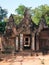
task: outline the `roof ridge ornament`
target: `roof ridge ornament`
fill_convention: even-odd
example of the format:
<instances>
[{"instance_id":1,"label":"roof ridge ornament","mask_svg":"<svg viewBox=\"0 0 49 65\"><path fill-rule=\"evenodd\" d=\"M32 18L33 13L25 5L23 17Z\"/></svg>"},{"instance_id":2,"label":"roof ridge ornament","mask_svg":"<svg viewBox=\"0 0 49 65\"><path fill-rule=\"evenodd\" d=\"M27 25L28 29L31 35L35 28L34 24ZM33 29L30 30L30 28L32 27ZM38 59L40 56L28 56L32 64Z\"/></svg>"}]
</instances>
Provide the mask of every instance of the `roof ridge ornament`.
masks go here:
<instances>
[{"instance_id":1,"label":"roof ridge ornament","mask_svg":"<svg viewBox=\"0 0 49 65\"><path fill-rule=\"evenodd\" d=\"M24 14L24 18L30 18L31 16L28 8L26 8Z\"/></svg>"},{"instance_id":2,"label":"roof ridge ornament","mask_svg":"<svg viewBox=\"0 0 49 65\"><path fill-rule=\"evenodd\" d=\"M44 16L45 15L42 15L39 23L39 27L41 27L46 28L47 26L46 20Z\"/></svg>"},{"instance_id":3,"label":"roof ridge ornament","mask_svg":"<svg viewBox=\"0 0 49 65\"><path fill-rule=\"evenodd\" d=\"M14 19L12 13L9 18L9 22L14 22Z\"/></svg>"}]
</instances>

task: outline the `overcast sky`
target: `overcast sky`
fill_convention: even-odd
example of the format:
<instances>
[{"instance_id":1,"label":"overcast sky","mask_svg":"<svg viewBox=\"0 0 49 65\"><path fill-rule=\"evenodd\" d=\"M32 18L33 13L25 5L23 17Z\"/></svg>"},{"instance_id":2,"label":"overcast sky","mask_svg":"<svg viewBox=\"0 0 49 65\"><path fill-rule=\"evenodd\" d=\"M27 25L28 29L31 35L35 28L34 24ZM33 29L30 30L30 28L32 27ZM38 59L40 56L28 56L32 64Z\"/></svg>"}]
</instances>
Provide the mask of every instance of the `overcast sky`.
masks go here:
<instances>
[{"instance_id":1,"label":"overcast sky","mask_svg":"<svg viewBox=\"0 0 49 65\"><path fill-rule=\"evenodd\" d=\"M12 12L12 14L15 13L15 9L20 5L25 5L25 6L34 8L39 6L42 5L46 4L49 5L49 0L0 0L0 6L3 8L7 9L8 13L8 17Z\"/></svg>"}]
</instances>

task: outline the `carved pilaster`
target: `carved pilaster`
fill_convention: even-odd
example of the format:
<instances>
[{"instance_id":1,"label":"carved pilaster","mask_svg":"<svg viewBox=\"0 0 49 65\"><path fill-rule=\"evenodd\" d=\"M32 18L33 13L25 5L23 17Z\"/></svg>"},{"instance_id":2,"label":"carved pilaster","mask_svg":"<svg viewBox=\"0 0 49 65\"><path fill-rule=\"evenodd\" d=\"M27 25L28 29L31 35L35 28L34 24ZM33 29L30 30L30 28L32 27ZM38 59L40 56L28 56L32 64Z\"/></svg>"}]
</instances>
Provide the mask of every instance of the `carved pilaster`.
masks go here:
<instances>
[{"instance_id":1,"label":"carved pilaster","mask_svg":"<svg viewBox=\"0 0 49 65\"><path fill-rule=\"evenodd\" d=\"M4 41L3 37L4 36L0 37L0 47L1 51L5 51L4 50L2 43L4 43Z\"/></svg>"},{"instance_id":2,"label":"carved pilaster","mask_svg":"<svg viewBox=\"0 0 49 65\"><path fill-rule=\"evenodd\" d=\"M36 50L39 50L39 39L37 35L36 38Z\"/></svg>"},{"instance_id":3,"label":"carved pilaster","mask_svg":"<svg viewBox=\"0 0 49 65\"><path fill-rule=\"evenodd\" d=\"M32 50L35 50L35 34L32 34Z\"/></svg>"},{"instance_id":4,"label":"carved pilaster","mask_svg":"<svg viewBox=\"0 0 49 65\"><path fill-rule=\"evenodd\" d=\"M24 50L23 49L23 34L20 34L20 51Z\"/></svg>"},{"instance_id":5,"label":"carved pilaster","mask_svg":"<svg viewBox=\"0 0 49 65\"><path fill-rule=\"evenodd\" d=\"M18 41L18 37L16 37L16 51L18 51L18 46L19 48Z\"/></svg>"}]
</instances>

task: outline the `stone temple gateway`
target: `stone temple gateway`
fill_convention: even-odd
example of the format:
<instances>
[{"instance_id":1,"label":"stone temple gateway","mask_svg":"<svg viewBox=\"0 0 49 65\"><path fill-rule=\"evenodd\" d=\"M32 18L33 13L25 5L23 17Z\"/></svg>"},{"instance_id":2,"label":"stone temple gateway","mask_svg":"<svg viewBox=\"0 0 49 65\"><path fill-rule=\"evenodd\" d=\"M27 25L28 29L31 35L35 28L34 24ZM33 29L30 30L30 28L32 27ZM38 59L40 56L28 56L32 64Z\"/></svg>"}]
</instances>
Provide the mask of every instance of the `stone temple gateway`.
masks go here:
<instances>
[{"instance_id":1,"label":"stone temple gateway","mask_svg":"<svg viewBox=\"0 0 49 65\"><path fill-rule=\"evenodd\" d=\"M32 51L38 51L41 50L43 48L48 46L49 47L49 28L48 25L46 24L46 20L45 19L44 16L42 16L38 25L37 25L32 21L31 16L27 9L25 10L25 12L24 12L24 18L21 20L21 22L19 23L19 25L16 25L14 21L13 15L11 14L11 16L9 17L9 21L6 23L6 29L5 31L4 34L0 34L0 49L1 51L5 51L6 48L9 47L9 48L13 48L12 50L14 50L14 51L24 51L24 50L32 50ZM10 50L11 50L11 49Z\"/></svg>"}]
</instances>

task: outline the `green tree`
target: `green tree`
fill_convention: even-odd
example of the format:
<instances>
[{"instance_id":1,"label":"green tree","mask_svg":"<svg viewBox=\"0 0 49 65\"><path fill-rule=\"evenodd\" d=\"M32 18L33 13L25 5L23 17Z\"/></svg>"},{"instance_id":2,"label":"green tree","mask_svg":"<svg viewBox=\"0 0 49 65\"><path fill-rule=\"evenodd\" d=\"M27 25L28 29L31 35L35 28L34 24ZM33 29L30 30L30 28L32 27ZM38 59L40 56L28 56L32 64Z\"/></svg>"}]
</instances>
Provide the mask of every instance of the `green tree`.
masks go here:
<instances>
[{"instance_id":1,"label":"green tree","mask_svg":"<svg viewBox=\"0 0 49 65\"><path fill-rule=\"evenodd\" d=\"M32 16L33 22L34 20L37 25L38 25L38 23L42 15L44 15L46 19L47 24L49 20L49 6L47 5L42 5L32 10L33 12L33 18Z\"/></svg>"},{"instance_id":2,"label":"green tree","mask_svg":"<svg viewBox=\"0 0 49 65\"><path fill-rule=\"evenodd\" d=\"M14 17L16 24L19 24L21 21L24 15L24 14L26 7L29 11L31 15L32 14L32 10L31 7L27 7L23 5L21 5L14 11L17 12L17 15L14 15Z\"/></svg>"},{"instance_id":3,"label":"green tree","mask_svg":"<svg viewBox=\"0 0 49 65\"><path fill-rule=\"evenodd\" d=\"M2 7L0 7L0 33L4 33L5 29L6 23L4 20L4 17L8 16L7 15L7 10L6 9L2 9Z\"/></svg>"},{"instance_id":4,"label":"green tree","mask_svg":"<svg viewBox=\"0 0 49 65\"><path fill-rule=\"evenodd\" d=\"M24 5L20 5L15 11L20 15L23 15L26 7Z\"/></svg>"},{"instance_id":5,"label":"green tree","mask_svg":"<svg viewBox=\"0 0 49 65\"><path fill-rule=\"evenodd\" d=\"M24 16L14 15L13 15L15 23L18 25L21 21L23 17Z\"/></svg>"},{"instance_id":6,"label":"green tree","mask_svg":"<svg viewBox=\"0 0 49 65\"><path fill-rule=\"evenodd\" d=\"M23 16L26 8L30 10L30 14L32 12L31 9L31 7L27 7L23 5L21 5L14 11L16 12L20 15L22 16L22 14Z\"/></svg>"},{"instance_id":7,"label":"green tree","mask_svg":"<svg viewBox=\"0 0 49 65\"><path fill-rule=\"evenodd\" d=\"M14 11L16 11L18 15L17 14L15 18L16 22L17 23L21 22L20 21L23 17L25 9L28 8L30 10L30 14L33 16L31 17L34 22L34 23L38 25L40 19L42 15L44 15L46 19L47 24L49 24L49 6L45 4L45 5L38 6L37 8L33 9L31 7L27 7L23 5L21 5ZM16 18L17 18L17 19L16 20Z\"/></svg>"},{"instance_id":8,"label":"green tree","mask_svg":"<svg viewBox=\"0 0 49 65\"><path fill-rule=\"evenodd\" d=\"M6 24L6 22L0 22L0 33L4 33Z\"/></svg>"},{"instance_id":9,"label":"green tree","mask_svg":"<svg viewBox=\"0 0 49 65\"><path fill-rule=\"evenodd\" d=\"M6 22L8 22L8 18L6 17L4 17L3 21Z\"/></svg>"},{"instance_id":10,"label":"green tree","mask_svg":"<svg viewBox=\"0 0 49 65\"><path fill-rule=\"evenodd\" d=\"M6 9L2 9L2 7L0 7L0 20L1 22L4 18L5 17L7 16L7 10Z\"/></svg>"}]
</instances>

